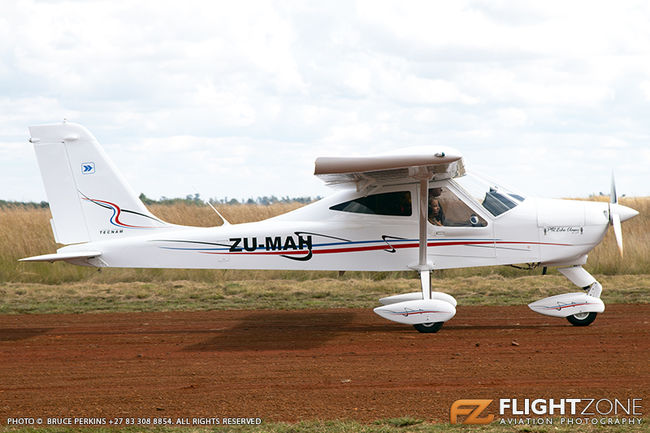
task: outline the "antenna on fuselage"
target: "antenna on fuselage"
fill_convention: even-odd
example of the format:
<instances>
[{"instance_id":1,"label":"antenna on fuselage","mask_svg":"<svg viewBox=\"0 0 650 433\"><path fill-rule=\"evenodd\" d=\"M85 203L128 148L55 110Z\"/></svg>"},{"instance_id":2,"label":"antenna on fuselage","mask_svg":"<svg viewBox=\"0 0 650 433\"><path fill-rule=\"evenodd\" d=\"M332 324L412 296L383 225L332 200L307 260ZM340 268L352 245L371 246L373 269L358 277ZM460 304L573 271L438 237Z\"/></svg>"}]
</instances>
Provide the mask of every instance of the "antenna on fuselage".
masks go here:
<instances>
[{"instance_id":1,"label":"antenna on fuselage","mask_svg":"<svg viewBox=\"0 0 650 433\"><path fill-rule=\"evenodd\" d=\"M223 217L223 215L213 206L209 200L210 199L206 200L201 200L210 207L223 221L223 225L230 225L230 222ZM197 198L201 196L198 193L196 196ZM195 187L194 190L197 190Z\"/></svg>"},{"instance_id":2,"label":"antenna on fuselage","mask_svg":"<svg viewBox=\"0 0 650 433\"><path fill-rule=\"evenodd\" d=\"M219 211L211 204L209 200L207 201L205 201L212 210L222 219L224 223L223 225L230 225L229 221L227 221Z\"/></svg>"}]
</instances>

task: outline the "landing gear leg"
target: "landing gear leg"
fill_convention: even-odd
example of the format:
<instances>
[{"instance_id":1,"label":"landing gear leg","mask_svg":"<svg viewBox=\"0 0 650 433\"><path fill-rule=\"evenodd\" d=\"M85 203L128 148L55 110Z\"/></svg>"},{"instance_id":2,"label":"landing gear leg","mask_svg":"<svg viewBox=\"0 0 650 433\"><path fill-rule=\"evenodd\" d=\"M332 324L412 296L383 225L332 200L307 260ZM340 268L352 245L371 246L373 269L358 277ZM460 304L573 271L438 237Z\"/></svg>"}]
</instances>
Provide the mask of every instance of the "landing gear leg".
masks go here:
<instances>
[{"instance_id":1,"label":"landing gear leg","mask_svg":"<svg viewBox=\"0 0 650 433\"><path fill-rule=\"evenodd\" d=\"M419 255L417 264L409 267L418 271L420 275L421 293L398 295L380 300L384 305L374 309L375 313L385 318L396 322L413 325L420 333L435 333L440 330L444 322L452 318L456 313L456 301L452 296L441 293L436 293L436 299L432 299L431 284L431 271L434 265L427 260L428 240L427 236L428 212L428 183L433 174L424 167L420 167L410 175L420 181L419 190L419 230L418 249Z\"/></svg>"}]
</instances>

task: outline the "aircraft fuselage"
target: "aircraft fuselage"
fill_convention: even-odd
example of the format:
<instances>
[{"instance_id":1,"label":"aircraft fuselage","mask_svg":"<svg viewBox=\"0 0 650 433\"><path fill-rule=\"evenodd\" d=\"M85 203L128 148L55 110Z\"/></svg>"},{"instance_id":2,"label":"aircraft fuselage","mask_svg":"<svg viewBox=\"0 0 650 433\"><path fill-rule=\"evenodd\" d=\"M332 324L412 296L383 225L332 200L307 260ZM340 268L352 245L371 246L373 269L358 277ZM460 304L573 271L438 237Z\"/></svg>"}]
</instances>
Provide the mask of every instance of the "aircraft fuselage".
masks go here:
<instances>
[{"instance_id":1,"label":"aircraft fuselage","mask_svg":"<svg viewBox=\"0 0 650 433\"><path fill-rule=\"evenodd\" d=\"M416 202L411 216L389 216L342 212L329 209L335 205L363 195L354 191L343 191L287 214L259 222L218 226L210 228L197 228L177 226L173 228L122 228L114 231L139 230L144 234L110 240L111 228L101 229L107 239L80 246L74 245L62 248L59 252L94 249L102 252L101 257L88 261L95 266L122 267L147 267L261 269L344 270L394 271L407 269L418 262L418 228ZM450 227L428 224L428 256L435 269L514 264L518 263L583 264L588 252L601 241L608 227L608 203L527 198L514 208L495 217L469 198L461 196L465 203L487 223L482 227ZM415 183L384 188L378 191L407 190L416 196L418 187Z\"/></svg>"}]
</instances>

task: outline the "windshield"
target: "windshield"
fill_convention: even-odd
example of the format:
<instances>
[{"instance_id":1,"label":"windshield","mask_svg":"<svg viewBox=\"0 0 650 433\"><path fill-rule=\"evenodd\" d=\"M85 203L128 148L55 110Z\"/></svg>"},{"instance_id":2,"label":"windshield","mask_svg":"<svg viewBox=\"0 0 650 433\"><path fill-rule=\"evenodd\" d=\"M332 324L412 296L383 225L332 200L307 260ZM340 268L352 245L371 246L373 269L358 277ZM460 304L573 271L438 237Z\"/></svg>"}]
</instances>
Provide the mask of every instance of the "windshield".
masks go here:
<instances>
[{"instance_id":1,"label":"windshield","mask_svg":"<svg viewBox=\"0 0 650 433\"><path fill-rule=\"evenodd\" d=\"M482 176L474 174L467 174L467 175L453 179L457 184L473 197L487 210L493 215L497 216L515 207L520 203L524 201L525 197L491 181Z\"/></svg>"}]
</instances>

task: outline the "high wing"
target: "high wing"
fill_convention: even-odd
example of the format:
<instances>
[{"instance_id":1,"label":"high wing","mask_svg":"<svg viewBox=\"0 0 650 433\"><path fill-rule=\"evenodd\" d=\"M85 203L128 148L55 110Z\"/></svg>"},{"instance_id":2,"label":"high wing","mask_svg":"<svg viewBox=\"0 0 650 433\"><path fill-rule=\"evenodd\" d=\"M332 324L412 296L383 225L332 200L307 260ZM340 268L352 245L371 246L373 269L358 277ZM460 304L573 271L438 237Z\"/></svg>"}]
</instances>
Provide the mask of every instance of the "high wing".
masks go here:
<instances>
[{"instance_id":1,"label":"high wing","mask_svg":"<svg viewBox=\"0 0 650 433\"><path fill-rule=\"evenodd\" d=\"M417 181L419 185L419 259L417 264L413 264L411 268L417 270L420 274L422 296L421 300L403 302L397 305L409 309L413 309L451 316L455 315L455 307L443 301L432 299L430 273L433 268L427 257L427 218L429 181L447 179L464 175L465 171L462 156L458 151L446 148L433 153L419 148L413 148L396 154L365 157L321 157L315 161L315 175L325 181L329 186L343 188L355 187L359 191L368 190L379 184L409 182ZM413 319L407 314L402 318L395 319L393 306L377 307L374 311L381 316L410 324Z\"/></svg>"},{"instance_id":2,"label":"high wing","mask_svg":"<svg viewBox=\"0 0 650 433\"><path fill-rule=\"evenodd\" d=\"M398 154L361 157L321 157L316 159L314 174L321 179L329 186L336 188L345 188L356 187L359 191L371 185L420 179L425 172L430 180L439 180L462 176L465 174L465 170L462 155L458 151L448 148L441 149L437 152L433 152L429 149L415 148L410 150L402 151Z\"/></svg>"}]
</instances>

